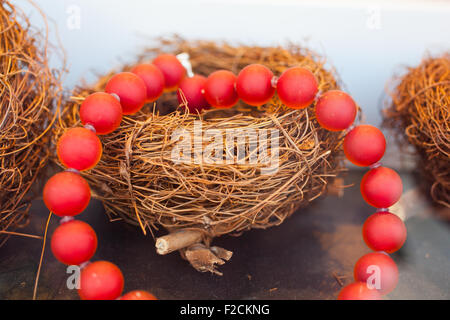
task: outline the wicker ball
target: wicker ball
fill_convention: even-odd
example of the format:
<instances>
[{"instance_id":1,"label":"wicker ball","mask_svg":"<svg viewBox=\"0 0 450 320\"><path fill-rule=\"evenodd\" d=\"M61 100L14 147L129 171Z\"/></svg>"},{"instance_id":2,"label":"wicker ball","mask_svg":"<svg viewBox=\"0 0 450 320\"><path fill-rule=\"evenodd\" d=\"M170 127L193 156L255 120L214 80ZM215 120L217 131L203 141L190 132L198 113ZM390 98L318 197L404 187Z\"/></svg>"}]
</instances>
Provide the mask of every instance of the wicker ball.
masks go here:
<instances>
[{"instance_id":1,"label":"wicker ball","mask_svg":"<svg viewBox=\"0 0 450 320\"><path fill-rule=\"evenodd\" d=\"M426 185L428 192L436 203L448 210L440 211L450 220L450 170L450 54L448 52L436 57L427 57L416 67L408 68L404 75L395 79L398 83L391 93L391 99L388 103L388 107L384 111L384 124L393 130L397 135L400 145L405 145L405 140L414 147L419 157L418 168L422 173L424 180L430 182Z\"/></svg>"},{"instance_id":2,"label":"wicker ball","mask_svg":"<svg viewBox=\"0 0 450 320\"><path fill-rule=\"evenodd\" d=\"M38 179L50 156L49 148L51 128L56 119L56 115L54 111L59 105L61 98L61 90L58 73L47 66L47 44L44 36L31 27L27 18L23 13L8 1L1 1L0 6L0 149L0 247L17 228L26 224L32 196L30 191L34 183Z\"/></svg>"}]
</instances>

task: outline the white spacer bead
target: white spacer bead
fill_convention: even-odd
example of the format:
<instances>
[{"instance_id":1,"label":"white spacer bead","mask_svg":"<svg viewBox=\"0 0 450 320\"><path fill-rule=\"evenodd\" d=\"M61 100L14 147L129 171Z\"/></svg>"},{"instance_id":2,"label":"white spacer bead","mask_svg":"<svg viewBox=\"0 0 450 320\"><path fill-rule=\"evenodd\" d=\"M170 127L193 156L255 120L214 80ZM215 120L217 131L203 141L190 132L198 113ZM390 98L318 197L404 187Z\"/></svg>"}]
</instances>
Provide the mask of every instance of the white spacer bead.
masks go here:
<instances>
[{"instance_id":1,"label":"white spacer bead","mask_svg":"<svg viewBox=\"0 0 450 320\"><path fill-rule=\"evenodd\" d=\"M74 220L75 219L71 216L65 216L61 218L60 223L61 224L63 224Z\"/></svg>"},{"instance_id":2,"label":"white spacer bead","mask_svg":"<svg viewBox=\"0 0 450 320\"><path fill-rule=\"evenodd\" d=\"M91 263L90 261L86 261L86 262L81 263L79 266L81 270L83 269Z\"/></svg>"},{"instance_id":3,"label":"white spacer bead","mask_svg":"<svg viewBox=\"0 0 450 320\"><path fill-rule=\"evenodd\" d=\"M271 80L271 84L273 88L277 88L277 84L279 79L279 77L275 76L273 76Z\"/></svg>"},{"instance_id":4,"label":"white spacer bead","mask_svg":"<svg viewBox=\"0 0 450 320\"><path fill-rule=\"evenodd\" d=\"M346 129L345 130L345 135L346 135L356 127L354 126L356 125L352 124Z\"/></svg>"},{"instance_id":5,"label":"white spacer bead","mask_svg":"<svg viewBox=\"0 0 450 320\"><path fill-rule=\"evenodd\" d=\"M120 97L115 93L111 93L109 94L115 98L120 102Z\"/></svg>"},{"instance_id":6,"label":"white spacer bead","mask_svg":"<svg viewBox=\"0 0 450 320\"><path fill-rule=\"evenodd\" d=\"M80 174L80 171L76 169L72 168L68 168L64 171L66 172L70 172L78 174Z\"/></svg>"},{"instance_id":7,"label":"white spacer bead","mask_svg":"<svg viewBox=\"0 0 450 320\"><path fill-rule=\"evenodd\" d=\"M374 169L380 167L381 165L381 163L379 162L377 162L369 166L370 169Z\"/></svg>"},{"instance_id":8,"label":"white spacer bead","mask_svg":"<svg viewBox=\"0 0 450 320\"><path fill-rule=\"evenodd\" d=\"M96 133L96 129L95 128L92 124L88 123L87 122L84 126L84 128L85 128L93 132L94 133Z\"/></svg>"}]
</instances>

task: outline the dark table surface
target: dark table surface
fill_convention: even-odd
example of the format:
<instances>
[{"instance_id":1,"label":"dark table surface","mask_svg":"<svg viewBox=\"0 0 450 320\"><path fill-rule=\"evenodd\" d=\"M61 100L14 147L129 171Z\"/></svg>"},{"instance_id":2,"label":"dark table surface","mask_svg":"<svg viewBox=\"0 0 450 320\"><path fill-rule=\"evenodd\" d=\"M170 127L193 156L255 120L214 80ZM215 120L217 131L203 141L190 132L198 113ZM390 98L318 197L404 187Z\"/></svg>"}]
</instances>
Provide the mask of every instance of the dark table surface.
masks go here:
<instances>
[{"instance_id":1,"label":"dark table surface","mask_svg":"<svg viewBox=\"0 0 450 320\"><path fill-rule=\"evenodd\" d=\"M365 219L374 210L364 203L359 193L357 186L346 189L344 197L340 199L334 196L323 197L297 212L280 226L265 230L254 230L237 237L226 236L215 240L214 244L235 252L232 259L219 269L225 274L221 276L197 272L175 252L164 257L156 254L152 237L143 235L138 228L121 222L109 222L99 201L93 201L89 207L79 218L91 224L97 232L99 239L99 247L94 259L110 260L121 268L125 277L125 290L144 289L152 292L161 299L335 299L340 289L340 285L334 276L340 276L344 284L351 283L353 265L359 257L370 251L362 240L361 227ZM405 192L399 212L407 217L408 239L403 248L393 256L399 268L400 274L399 285L386 299L450 299L450 238L449 225L435 216L436 209L418 195L414 188L417 183L409 173L403 173ZM31 299L42 243L39 239L12 236L0 250L0 299ZM67 276L65 266L55 260L47 243L38 289L37 299L78 299L77 291L68 289L66 285ZM41 201L34 201L32 208L32 218L30 223L22 232L42 235L48 212ZM346 184L359 182L363 172L354 171L346 177ZM59 218L53 216L49 229L49 236L58 224Z\"/></svg>"}]
</instances>

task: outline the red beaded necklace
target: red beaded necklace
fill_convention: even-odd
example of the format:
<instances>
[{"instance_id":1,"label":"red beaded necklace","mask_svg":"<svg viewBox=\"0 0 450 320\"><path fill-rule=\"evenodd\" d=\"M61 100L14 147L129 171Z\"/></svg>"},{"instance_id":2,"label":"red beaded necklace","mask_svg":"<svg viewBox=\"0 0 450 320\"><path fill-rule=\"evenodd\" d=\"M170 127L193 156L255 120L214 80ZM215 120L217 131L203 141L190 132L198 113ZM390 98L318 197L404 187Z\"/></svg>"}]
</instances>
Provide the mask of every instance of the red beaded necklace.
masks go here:
<instances>
[{"instance_id":1,"label":"red beaded necklace","mask_svg":"<svg viewBox=\"0 0 450 320\"><path fill-rule=\"evenodd\" d=\"M152 64L142 64L127 72L116 74L108 82L104 92L93 93L85 99L80 108L80 118L84 127L70 129L63 134L57 144L58 159L68 170L55 175L46 182L43 194L45 204L51 212L61 217L61 224L52 235L51 248L55 258L67 265L78 265L82 268L79 293L81 299L130 299L138 300L157 299L145 291L133 291L121 297L124 285L123 275L117 266L107 261L89 262L97 249L97 237L95 232L87 223L72 219L88 207L91 195L89 185L79 172L91 169L98 163L102 154L102 146L98 136L110 133L118 128L124 115L135 114L147 103L157 100L164 91L178 89L178 99L180 103L186 102L190 113L196 113L209 108L229 108L235 105L240 99L251 106L260 106L270 101L276 91L281 102L292 109L304 109L315 102L315 113L318 123L324 128L331 131L349 131L344 139L344 152L348 160L358 166L371 167L361 180L361 192L365 201L378 210L363 225L363 237L368 247L375 251L360 258L354 268L355 282L343 288L337 299L377 299L394 289L398 280L397 264L387 255L401 248L406 239L406 229L404 223L387 209L399 200L402 192L402 181L396 172L379 164L386 147L385 138L378 128L368 125L352 126L357 114L357 107L350 95L338 90L331 90L324 93L316 100L318 85L316 78L309 70L299 67L288 68L278 79L265 65L253 64L242 69L237 77L232 72L224 70L215 71L206 78L192 73L188 68L189 77L185 77L186 69L175 55L163 54L154 59Z\"/></svg>"}]
</instances>

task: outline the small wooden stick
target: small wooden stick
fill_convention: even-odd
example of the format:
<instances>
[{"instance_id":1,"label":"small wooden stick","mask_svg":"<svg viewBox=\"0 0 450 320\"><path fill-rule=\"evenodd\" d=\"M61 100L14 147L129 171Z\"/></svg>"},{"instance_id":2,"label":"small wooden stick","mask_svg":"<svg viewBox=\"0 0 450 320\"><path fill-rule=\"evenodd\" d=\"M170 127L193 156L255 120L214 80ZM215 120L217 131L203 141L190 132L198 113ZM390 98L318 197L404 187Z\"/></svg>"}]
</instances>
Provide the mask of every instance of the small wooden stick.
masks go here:
<instances>
[{"instance_id":1,"label":"small wooden stick","mask_svg":"<svg viewBox=\"0 0 450 320\"><path fill-rule=\"evenodd\" d=\"M233 252L227 250L216 246L212 246L214 247L210 247L210 251L214 253L218 258L228 261L230 260L233 254Z\"/></svg>"},{"instance_id":2,"label":"small wooden stick","mask_svg":"<svg viewBox=\"0 0 450 320\"><path fill-rule=\"evenodd\" d=\"M342 178L334 178L333 182L327 185L327 190L329 195L337 196L338 198L342 198L344 194L344 187L345 189L344 183L344 179Z\"/></svg>"},{"instance_id":3,"label":"small wooden stick","mask_svg":"<svg viewBox=\"0 0 450 320\"><path fill-rule=\"evenodd\" d=\"M157 238L155 246L158 254L165 255L172 252L192 245L201 241L202 237L202 233L198 231L188 230L181 230L164 236L159 238Z\"/></svg>"},{"instance_id":4,"label":"small wooden stick","mask_svg":"<svg viewBox=\"0 0 450 320\"><path fill-rule=\"evenodd\" d=\"M15 235L18 236L26 237L38 239L43 239L43 237L41 236L34 235L22 233L15 232L3 230L1 230L0 233L1 234Z\"/></svg>"}]
</instances>

